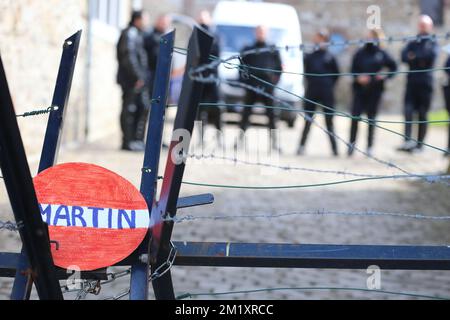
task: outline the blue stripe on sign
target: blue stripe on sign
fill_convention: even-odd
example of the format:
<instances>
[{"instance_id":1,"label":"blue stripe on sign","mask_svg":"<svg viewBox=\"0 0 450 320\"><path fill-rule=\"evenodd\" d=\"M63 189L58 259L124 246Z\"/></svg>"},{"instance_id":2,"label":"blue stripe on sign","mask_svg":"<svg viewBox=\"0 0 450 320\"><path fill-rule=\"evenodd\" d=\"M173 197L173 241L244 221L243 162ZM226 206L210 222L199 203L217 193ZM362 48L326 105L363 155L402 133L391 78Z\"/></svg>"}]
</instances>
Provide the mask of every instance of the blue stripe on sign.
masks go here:
<instances>
[{"instance_id":1,"label":"blue stripe on sign","mask_svg":"<svg viewBox=\"0 0 450 320\"><path fill-rule=\"evenodd\" d=\"M39 204L41 215L44 221L50 226L71 227L69 226L78 227L105 229L125 229L148 228L150 225L149 210L132 210L90 207L74 206L57 205Z\"/></svg>"}]
</instances>

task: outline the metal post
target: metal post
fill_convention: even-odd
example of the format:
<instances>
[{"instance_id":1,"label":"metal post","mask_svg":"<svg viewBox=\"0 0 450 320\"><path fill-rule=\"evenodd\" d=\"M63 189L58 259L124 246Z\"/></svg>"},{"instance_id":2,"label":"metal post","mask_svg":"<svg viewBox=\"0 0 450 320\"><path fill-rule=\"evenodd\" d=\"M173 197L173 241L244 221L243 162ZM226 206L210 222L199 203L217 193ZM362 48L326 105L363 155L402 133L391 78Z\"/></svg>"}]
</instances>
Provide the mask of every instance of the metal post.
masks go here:
<instances>
[{"instance_id":1,"label":"metal post","mask_svg":"<svg viewBox=\"0 0 450 320\"><path fill-rule=\"evenodd\" d=\"M79 31L64 41L62 56L53 97L52 106L58 107L58 109L50 114L40 162L39 171L40 172L52 166L56 163L61 134L63 127L63 122L70 93L75 66L82 32Z\"/></svg>"},{"instance_id":2,"label":"metal post","mask_svg":"<svg viewBox=\"0 0 450 320\"><path fill-rule=\"evenodd\" d=\"M364 270L373 264L384 270L420 270L429 271L433 270L450 271L450 248L446 246L438 246L352 245L296 244L264 243L226 243L204 242L174 242L178 252L174 265L178 266L238 268L273 268L322 269ZM20 253L0 253L0 277L13 277L20 257ZM102 278L104 274L97 272L85 272L89 279ZM67 274L61 275L60 279L68 278ZM124 267L127 263L120 263Z\"/></svg>"},{"instance_id":3,"label":"metal post","mask_svg":"<svg viewBox=\"0 0 450 320\"><path fill-rule=\"evenodd\" d=\"M51 112L48 121L39 167L39 173L53 166L56 161L67 104L69 98L74 71L78 53L82 31L79 31L65 40L55 88L52 102L52 106L58 108ZM11 295L11 300L28 300L31 293L33 281L29 275L24 274L24 270L29 269L29 262L24 248L22 248L21 256Z\"/></svg>"},{"instance_id":4,"label":"metal post","mask_svg":"<svg viewBox=\"0 0 450 320\"><path fill-rule=\"evenodd\" d=\"M155 223L152 232L151 254L152 272L153 272L166 263L171 252L171 238L173 227L173 222L163 221L167 217L175 217L177 210L178 199L185 167L185 162L189 149L189 143L174 135L169 150L165 173L160 198L157 206L154 206L151 215L152 219ZM195 119L203 89L203 84L191 79L189 73L191 69L203 64L207 63L212 45L214 39L208 34L195 27L189 43L187 61L186 73L184 77L182 90L177 115L175 121L174 132L181 130L186 134L192 135ZM154 292L157 299L175 299L170 270L161 277L153 281ZM183 149L178 154L177 149L180 142L184 143Z\"/></svg>"},{"instance_id":5,"label":"metal post","mask_svg":"<svg viewBox=\"0 0 450 320\"><path fill-rule=\"evenodd\" d=\"M150 213L154 203L156 194L158 177L159 163L163 132L164 126L165 112L168 99L168 91L171 73L171 69L175 36L175 30L161 37L154 88L153 91L152 103L146 145L140 190L146 200ZM144 259L139 259L132 265L131 276L131 283L130 300L148 300L149 261ZM141 245L138 250L138 257L148 257L149 251L149 235Z\"/></svg>"},{"instance_id":6,"label":"metal post","mask_svg":"<svg viewBox=\"0 0 450 320\"><path fill-rule=\"evenodd\" d=\"M240 243L212 243L201 242L197 243L176 243L179 253L174 265L183 266L234 267L270 268L355 269L366 269L372 265L376 265L385 270L450 270L450 248L446 246L405 246L371 245L334 245L312 244L274 244Z\"/></svg>"},{"instance_id":7,"label":"metal post","mask_svg":"<svg viewBox=\"0 0 450 320\"><path fill-rule=\"evenodd\" d=\"M35 283L39 297L44 300L57 299L62 301L63 297L59 283L56 277L48 236L48 230L41 217L35 191L20 132L1 57L0 58L0 163L9 197L16 221L20 226L19 231L25 249L28 254L31 266L29 271Z\"/></svg>"}]
</instances>

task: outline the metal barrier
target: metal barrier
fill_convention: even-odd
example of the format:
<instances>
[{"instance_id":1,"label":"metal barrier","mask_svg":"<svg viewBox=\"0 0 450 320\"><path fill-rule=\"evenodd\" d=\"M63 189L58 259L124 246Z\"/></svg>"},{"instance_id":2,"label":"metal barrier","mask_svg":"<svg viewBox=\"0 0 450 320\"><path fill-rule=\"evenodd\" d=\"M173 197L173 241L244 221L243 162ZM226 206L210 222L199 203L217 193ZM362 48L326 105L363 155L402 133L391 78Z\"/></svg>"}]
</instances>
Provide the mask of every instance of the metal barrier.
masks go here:
<instances>
[{"instance_id":1,"label":"metal barrier","mask_svg":"<svg viewBox=\"0 0 450 320\"><path fill-rule=\"evenodd\" d=\"M141 190L151 211L151 219L155 224L142 244L135 252L116 266L132 266L129 270L119 275L109 274L104 270L83 273L82 278L90 281L80 290L80 298L95 290L97 286L113 281L117 278L131 274L130 288L111 299L120 299L129 295L132 300L148 300L149 283L152 283L156 299L176 299L170 271L175 266L283 268L364 269L374 264L383 269L408 270L450 270L450 246L408 246L283 244L184 242L172 242L172 234L178 209L213 203L214 197L209 194L185 198L179 198L186 160L189 156L189 144L184 141L183 148L178 148L182 138L176 132L181 129L191 135L204 84L189 72L208 63L213 38L200 29L195 29L189 43L187 65L180 102L175 120L174 133L170 144L160 198L156 199L159 163L172 57L174 47L175 31L162 36L154 92L142 174ZM29 297L31 279L35 282L41 299L61 299L61 291L55 279L67 277L53 267L48 241L43 224L33 212L39 212L23 150L12 152L19 145L20 139L10 99L1 89L0 134L2 150L12 151L0 153L3 171L24 245L22 254L0 253L0 276L16 277L12 298L20 299ZM42 156L40 171L54 164L57 144L64 108L68 95L68 86L57 86L57 91L64 96L53 103L59 107L58 112L51 114ZM22 274L28 260L24 252L28 254L32 271L31 278ZM6 79L2 68L0 74L1 87L6 89ZM70 86L71 76L57 78ZM30 225L43 233L37 237L35 232L31 232ZM72 42L78 45L79 36ZM18 182L22 188L18 189Z\"/></svg>"}]
</instances>

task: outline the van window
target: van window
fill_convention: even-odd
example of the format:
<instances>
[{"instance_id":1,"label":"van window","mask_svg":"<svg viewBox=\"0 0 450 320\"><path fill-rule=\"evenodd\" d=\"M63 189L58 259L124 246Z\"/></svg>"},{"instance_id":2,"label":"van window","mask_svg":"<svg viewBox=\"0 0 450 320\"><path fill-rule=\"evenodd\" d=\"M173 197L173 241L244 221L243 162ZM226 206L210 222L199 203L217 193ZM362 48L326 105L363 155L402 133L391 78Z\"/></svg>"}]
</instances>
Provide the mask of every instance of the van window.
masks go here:
<instances>
[{"instance_id":1,"label":"van window","mask_svg":"<svg viewBox=\"0 0 450 320\"><path fill-rule=\"evenodd\" d=\"M220 40L221 48L222 52L240 52L245 46L252 45L255 40L255 28L246 26L239 26L218 25L216 28L216 32ZM269 28L268 43L271 44L279 45L281 41L285 38L286 31L281 29Z\"/></svg>"}]
</instances>

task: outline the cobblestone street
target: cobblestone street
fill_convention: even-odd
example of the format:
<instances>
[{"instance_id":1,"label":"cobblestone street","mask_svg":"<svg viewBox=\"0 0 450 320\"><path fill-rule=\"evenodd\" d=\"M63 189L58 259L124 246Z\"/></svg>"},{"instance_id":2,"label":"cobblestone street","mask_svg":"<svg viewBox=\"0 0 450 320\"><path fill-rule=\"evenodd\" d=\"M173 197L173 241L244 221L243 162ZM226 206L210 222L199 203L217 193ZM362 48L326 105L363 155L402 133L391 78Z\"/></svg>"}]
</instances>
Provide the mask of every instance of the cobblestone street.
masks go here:
<instances>
[{"instance_id":1,"label":"cobblestone street","mask_svg":"<svg viewBox=\"0 0 450 320\"><path fill-rule=\"evenodd\" d=\"M450 203L448 187L440 183L430 184L422 181L398 179L358 182L333 186L279 190L241 190L183 185L181 194L185 196L211 192L216 199L213 205L178 211L180 217L191 215L195 217L273 214L310 211L337 212L379 212L420 214L436 216L450 215ZM176 225L173 238L177 241L201 241L318 244L381 244L450 245L449 221L423 220L392 217L327 215L291 216L274 219L260 218L246 219L185 221ZM350 271L285 269L211 268L174 267L172 272L176 294L215 293L267 288L326 287L366 288L367 270ZM184 181L245 186L273 186L314 184L351 179L353 177L331 174L278 170L266 172L259 167L226 162L218 164L210 160L189 159ZM340 145L341 157L331 157L328 138L315 127L312 131L306 155L299 157L295 155L299 135L303 122L298 120L295 130L282 126L280 139L283 152L279 159L280 164L314 169L333 170L379 175L397 175L399 171L357 154L352 159L346 158L344 144ZM74 148L61 149L59 162L88 162L103 166L130 180L134 185L139 186L143 155L118 151L119 133L91 143ZM377 158L391 162L412 173L421 174L440 174L448 167L448 161L437 151L426 148L423 153L411 155L397 153L394 149L402 143L402 138L378 129L374 154ZM450 297L450 272L382 271L380 289L434 296ZM279 291L198 297L205 299L412 299L413 297L364 292L327 290L285 290ZM21 246L17 234L0 230L0 250L18 252ZM115 295L128 286L129 277L103 287L100 297L88 297L94 299ZM444 128L434 127L429 130L428 143L444 148L446 133ZM12 219L5 189L1 183L0 192L0 220ZM348 119L337 119L338 134L347 140L348 134ZM0 279L0 299L8 298L11 280ZM228 127L225 133L227 146L236 134L234 127ZM365 128L360 133L359 145L365 151ZM167 154L163 152L160 169L163 176ZM401 125L382 124L401 133ZM400 117L380 116L384 119L401 121ZM36 172L37 162L33 159L31 171ZM263 131L254 128L253 136ZM164 141L168 141L169 127ZM317 118L322 125L323 119Z\"/></svg>"}]
</instances>

